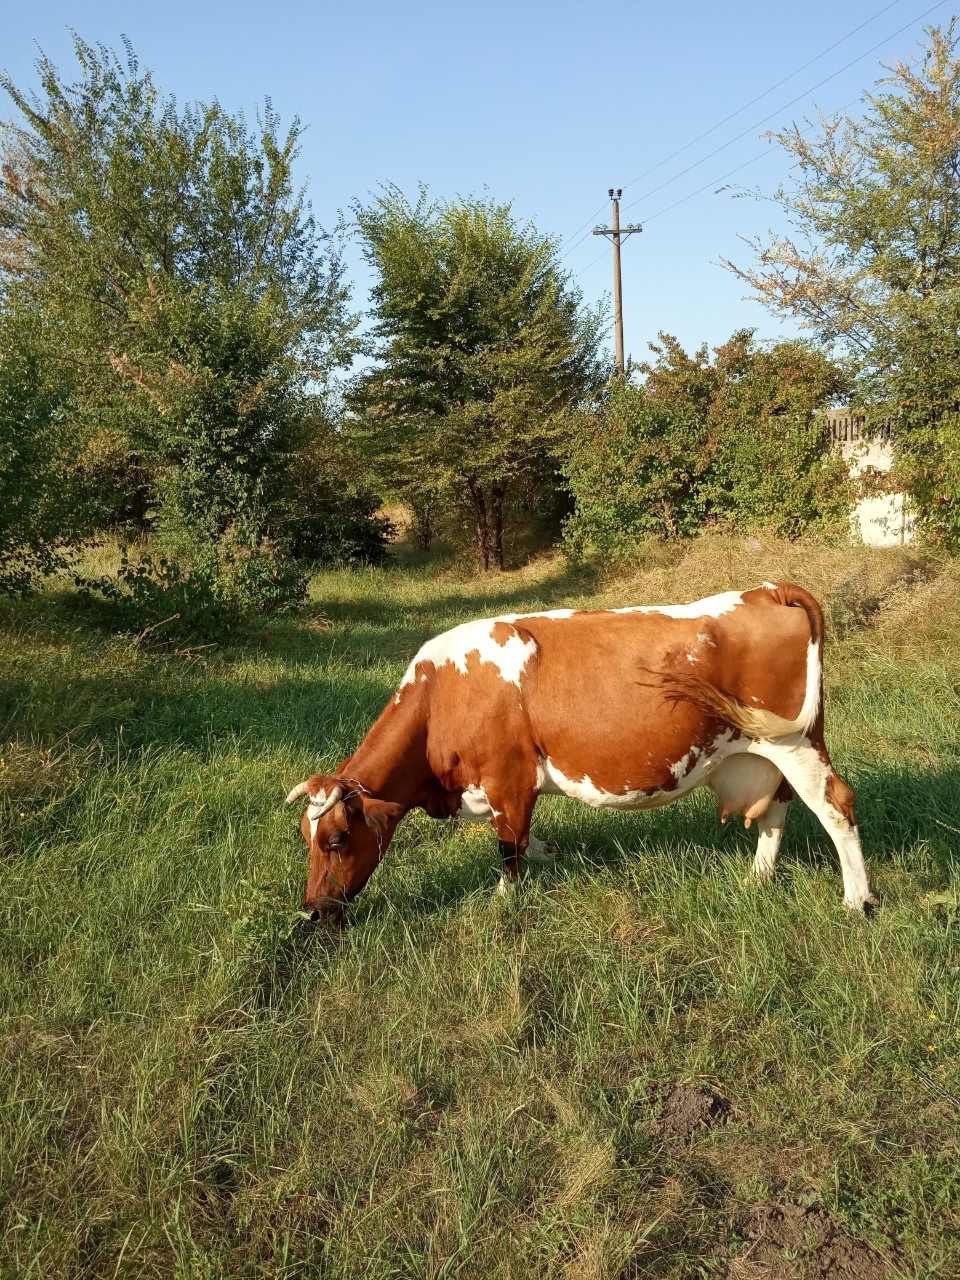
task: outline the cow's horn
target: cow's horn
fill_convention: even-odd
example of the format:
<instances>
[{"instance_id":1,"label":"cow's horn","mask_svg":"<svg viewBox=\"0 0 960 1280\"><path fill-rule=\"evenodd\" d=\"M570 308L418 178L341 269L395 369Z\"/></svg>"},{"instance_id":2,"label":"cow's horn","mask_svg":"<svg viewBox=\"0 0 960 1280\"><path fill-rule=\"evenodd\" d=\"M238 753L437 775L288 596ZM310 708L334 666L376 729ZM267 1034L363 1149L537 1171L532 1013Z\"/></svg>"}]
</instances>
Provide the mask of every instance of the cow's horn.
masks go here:
<instances>
[{"instance_id":1,"label":"cow's horn","mask_svg":"<svg viewBox=\"0 0 960 1280\"><path fill-rule=\"evenodd\" d=\"M317 819L323 816L339 802L343 795L343 786L335 785L327 795L322 791L310 796L308 811L310 818Z\"/></svg>"},{"instance_id":2,"label":"cow's horn","mask_svg":"<svg viewBox=\"0 0 960 1280\"><path fill-rule=\"evenodd\" d=\"M285 802L288 806L309 793L309 787L307 781L302 781L293 788L286 797Z\"/></svg>"}]
</instances>

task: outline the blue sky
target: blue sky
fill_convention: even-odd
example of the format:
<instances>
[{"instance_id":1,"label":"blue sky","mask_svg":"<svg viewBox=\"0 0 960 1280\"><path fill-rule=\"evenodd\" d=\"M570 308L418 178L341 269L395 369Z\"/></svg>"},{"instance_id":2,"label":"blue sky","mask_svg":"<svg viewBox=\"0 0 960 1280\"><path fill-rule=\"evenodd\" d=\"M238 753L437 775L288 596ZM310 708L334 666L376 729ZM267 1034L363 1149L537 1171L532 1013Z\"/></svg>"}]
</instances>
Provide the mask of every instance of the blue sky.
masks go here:
<instances>
[{"instance_id":1,"label":"blue sky","mask_svg":"<svg viewBox=\"0 0 960 1280\"><path fill-rule=\"evenodd\" d=\"M789 174L784 155L760 134L821 110L854 109L888 62L915 57L925 23L948 21L953 6L922 0L809 0L801 7L768 2L602 5L560 0L475 3L251 3L247 0L152 4L46 0L37 6L13 5L4 15L0 64L21 85L32 83L38 45L63 68L71 68L70 25L86 39L115 45L127 34L161 86L182 99L217 99L252 116L267 96L284 120L297 113L309 127L299 165L320 221L327 224L388 181L413 193L421 180L440 198L476 193L512 201L518 213L563 239L566 264L590 301L610 291L610 251L606 240L572 234L608 217L607 187L623 186L623 220L646 223L624 248L624 315L627 351L640 358L660 328L675 333L687 346L724 341L736 327L753 326L767 339L790 331L745 296L743 286L719 265L720 258L750 259L742 240L779 224L771 201L715 191L727 182L770 195ZM667 163L667 157L812 59L811 65ZM356 246L348 251L355 305L365 308L369 279ZM861 24L867 24L821 57L817 56Z\"/></svg>"}]
</instances>

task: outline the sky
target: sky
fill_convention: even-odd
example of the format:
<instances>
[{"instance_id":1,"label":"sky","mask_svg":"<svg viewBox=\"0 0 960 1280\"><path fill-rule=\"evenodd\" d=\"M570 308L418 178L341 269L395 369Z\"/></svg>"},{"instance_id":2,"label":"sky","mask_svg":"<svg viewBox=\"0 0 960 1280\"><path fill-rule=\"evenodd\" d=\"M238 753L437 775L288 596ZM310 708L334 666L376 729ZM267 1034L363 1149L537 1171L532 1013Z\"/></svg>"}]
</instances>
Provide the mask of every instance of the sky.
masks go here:
<instances>
[{"instance_id":1,"label":"sky","mask_svg":"<svg viewBox=\"0 0 960 1280\"><path fill-rule=\"evenodd\" d=\"M266 98L285 122L297 114L307 127L298 167L320 224L329 226L389 182L414 195L422 181L438 199L475 195L511 202L519 216L560 239L563 262L589 302L611 295L611 245L588 231L609 219L608 187L623 187L622 220L645 228L623 244L625 350L640 360L660 330L675 334L687 347L724 342L736 328L753 327L762 339L776 339L796 331L747 298L745 286L719 264L724 257L747 264L753 256L745 241L784 225L771 195L791 177L787 156L762 134L836 110L861 111L862 96L894 61L916 59L925 25L950 20L951 0L809 0L801 6L751 1L604 5L576 0L523 0L318 3L176 0L150 5L108 0L44 0L38 5L9 5L1 26L0 65L20 87L36 84L35 60L41 48L65 73L74 69L70 31L117 48L127 35L160 87L184 101L213 99L253 119ZM354 306L365 311L371 278L355 241L346 249Z\"/></svg>"}]
</instances>

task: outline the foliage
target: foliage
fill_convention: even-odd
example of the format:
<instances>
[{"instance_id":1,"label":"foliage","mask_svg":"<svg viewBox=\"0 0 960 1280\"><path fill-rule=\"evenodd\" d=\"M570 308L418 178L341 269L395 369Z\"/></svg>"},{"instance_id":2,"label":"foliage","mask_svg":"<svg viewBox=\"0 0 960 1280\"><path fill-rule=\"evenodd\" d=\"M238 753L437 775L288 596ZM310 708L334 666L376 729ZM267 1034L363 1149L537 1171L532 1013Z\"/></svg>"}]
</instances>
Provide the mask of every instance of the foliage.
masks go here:
<instances>
[{"instance_id":1,"label":"foliage","mask_svg":"<svg viewBox=\"0 0 960 1280\"><path fill-rule=\"evenodd\" d=\"M358 380L351 397L353 432L380 483L412 504L422 531L439 512L460 509L472 520L479 564L503 566L503 525L524 486L554 482L550 451L564 430L567 411L598 386L600 315L583 310L581 295L559 269L554 243L530 226L518 224L509 206L472 199L443 205L430 201L424 191L414 205L393 187L356 213L368 260L378 275L374 290L376 367Z\"/></svg>"},{"instance_id":2,"label":"foliage","mask_svg":"<svg viewBox=\"0 0 960 1280\"><path fill-rule=\"evenodd\" d=\"M591 550L619 558L628 554L646 536L675 537L692 535L702 524L706 514L699 496L706 441L705 426L691 411L658 404L630 382L615 379L598 412L579 414L568 438L565 457L566 475L577 506L564 531L567 545L577 555Z\"/></svg>"},{"instance_id":3,"label":"foliage","mask_svg":"<svg viewBox=\"0 0 960 1280\"><path fill-rule=\"evenodd\" d=\"M66 547L84 534L87 514L79 496L74 461L71 456L69 434L63 416L63 391L44 364L33 326L14 323L11 316L0 316L0 592L25 591L39 574L49 572L63 564Z\"/></svg>"},{"instance_id":4,"label":"foliage","mask_svg":"<svg viewBox=\"0 0 960 1280\"><path fill-rule=\"evenodd\" d=\"M115 627L164 643L173 639L220 641L230 636L247 619L282 611L305 596L306 577L296 562L260 548L253 550L221 543L190 565L147 553L136 561L123 554L116 576L77 579L83 596L106 603L108 616Z\"/></svg>"},{"instance_id":5,"label":"foliage","mask_svg":"<svg viewBox=\"0 0 960 1280\"><path fill-rule=\"evenodd\" d=\"M217 545L239 525L249 548L265 552L283 535L290 476L314 402L324 397L331 377L356 351L338 240L317 227L293 175L302 129L297 119L284 131L268 104L255 130L213 102L184 106L161 94L128 45L125 59L74 38L80 78L69 84L47 57L38 61L40 92L32 96L0 76L20 120L6 129L4 179L0 194L0 279L6 311L36 320L45 367L63 388L62 415L71 423L76 476L113 500L103 518L122 526L154 526L174 553L218 557Z\"/></svg>"},{"instance_id":6,"label":"foliage","mask_svg":"<svg viewBox=\"0 0 960 1280\"><path fill-rule=\"evenodd\" d=\"M354 565L380 565L386 560L390 541L395 533L393 523L379 512L380 499L368 490L369 472L347 438L323 415L315 414L309 422L306 442L297 457L287 498L289 510L285 525L285 542L292 554L317 566Z\"/></svg>"},{"instance_id":7,"label":"foliage","mask_svg":"<svg viewBox=\"0 0 960 1280\"><path fill-rule=\"evenodd\" d=\"M960 547L960 349L956 284L960 255L960 62L955 19L946 29L930 28L919 68L898 63L867 101L860 120L842 114L823 120L817 130L790 129L773 136L796 164L797 181L777 194L798 233L755 244L757 263L746 269L727 263L774 311L797 318L827 344L847 354L857 374L859 398L875 418L896 422L897 473L912 496L920 528L933 540Z\"/></svg>"},{"instance_id":8,"label":"foliage","mask_svg":"<svg viewBox=\"0 0 960 1280\"><path fill-rule=\"evenodd\" d=\"M713 360L705 346L690 356L671 335L661 335L651 363L639 366L645 383L614 380L597 413L581 413L563 451L565 469L577 506L566 528L566 543L577 554L589 548L612 556L627 554L646 535L670 538L691 536L709 521L740 529L767 527L793 537L819 523L842 520L848 508L844 466L829 453L824 426L817 412L840 388L839 370L818 352L794 341L758 349L749 331L741 331L715 351Z\"/></svg>"}]
</instances>

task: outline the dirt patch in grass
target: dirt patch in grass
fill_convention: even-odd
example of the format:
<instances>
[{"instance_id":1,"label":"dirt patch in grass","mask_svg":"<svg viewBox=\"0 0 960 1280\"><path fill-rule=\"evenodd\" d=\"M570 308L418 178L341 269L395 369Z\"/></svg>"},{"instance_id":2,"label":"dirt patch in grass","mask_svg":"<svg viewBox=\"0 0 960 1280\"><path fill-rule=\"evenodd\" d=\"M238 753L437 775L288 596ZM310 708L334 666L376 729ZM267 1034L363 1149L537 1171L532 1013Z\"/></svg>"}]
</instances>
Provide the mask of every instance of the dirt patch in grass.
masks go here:
<instances>
[{"instance_id":1,"label":"dirt patch in grass","mask_svg":"<svg viewBox=\"0 0 960 1280\"><path fill-rule=\"evenodd\" d=\"M667 1082L650 1086L645 1097L652 1110L651 1131L669 1145L688 1143L699 1133L723 1122L730 1113L731 1105L728 1100L707 1087L689 1083Z\"/></svg>"},{"instance_id":2,"label":"dirt patch in grass","mask_svg":"<svg viewBox=\"0 0 960 1280\"><path fill-rule=\"evenodd\" d=\"M742 1251L729 1265L728 1280L885 1280L898 1274L871 1246L846 1232L821 1205L806 1206L791 1202L769 1201L751 1207L735 1222L737 1232L746 1242Z\"/></svg>"}]
</instances>

